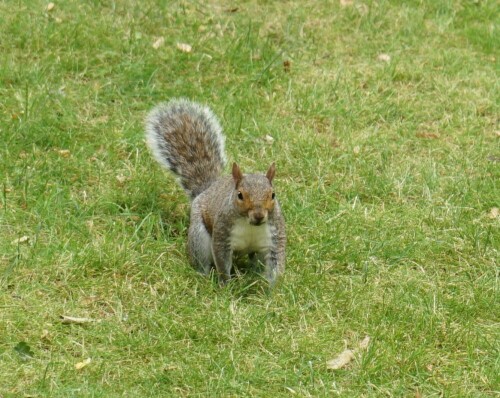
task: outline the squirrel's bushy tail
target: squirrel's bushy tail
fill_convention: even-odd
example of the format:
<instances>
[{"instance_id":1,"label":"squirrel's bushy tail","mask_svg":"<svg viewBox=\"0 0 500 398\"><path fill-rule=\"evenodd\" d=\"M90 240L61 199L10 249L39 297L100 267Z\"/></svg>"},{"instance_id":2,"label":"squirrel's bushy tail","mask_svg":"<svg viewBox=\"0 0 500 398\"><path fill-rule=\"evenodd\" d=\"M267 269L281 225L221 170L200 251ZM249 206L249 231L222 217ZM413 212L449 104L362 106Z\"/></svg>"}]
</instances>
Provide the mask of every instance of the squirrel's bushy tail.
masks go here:
<instances>
[{"instance_id":1,"label":"squirrel's bushy tail","mask_svg":"<svg viewBox=\"0 0 500 398\"><path fill-rule=\"evenodd\" d=\"M159 163L170 170L179 177L182 186L192 200L207 188L222 174L226 161L224 149L224 138L219 121L209 108L185 99L175 99L166 103L160 104L151 111L146 120L146 135L147 143L155 158Z\"/></svg>"}]
</instances>

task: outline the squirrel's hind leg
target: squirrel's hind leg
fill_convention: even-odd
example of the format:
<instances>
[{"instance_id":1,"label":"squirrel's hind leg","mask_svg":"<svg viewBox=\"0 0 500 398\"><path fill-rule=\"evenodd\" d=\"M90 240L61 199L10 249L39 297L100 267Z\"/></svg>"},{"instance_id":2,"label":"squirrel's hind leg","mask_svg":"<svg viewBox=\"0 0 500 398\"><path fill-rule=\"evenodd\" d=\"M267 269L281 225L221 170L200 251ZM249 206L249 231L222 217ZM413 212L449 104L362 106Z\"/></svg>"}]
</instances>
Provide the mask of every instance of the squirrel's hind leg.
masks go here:
<instances>
[{"instance_id":1,"label":"squirrel's hind leg","mask_svg":"<svg viewBox=\"0 0 500 398\"><path fill-rule=\"evenodd\" d=\"M200 213L193 209L191 214L191 218L188 236L188 252L191 265L200 272L206 275L209 275L214 263L212 252L211 243L212 239L205 227Z\"/></svg>"},{"instance_id":2,"label":"squirrel's hind leg","mask_svg":"<svg viewBox=\"0 0 500 398\"><path fill-rule=\"evenodd\" d=\"M261 253L256 252L252 252L248 254L249 262L249 267L251 270L256 272L261 270L261 269L265 264L265 256Z\"/></svg>"},{"instance_id":3,"label":"squirrel's hind leg","mask_svg":"<svg viewBox=\"0 0 500 398\"><path fill-rule=\"evenodd\" d=\"M271 287L275 285L277 277L283 273L285 265L285 257L284 248L280 250L271 250L265 254L265 276Z\"/></svg>"}]
</instances>

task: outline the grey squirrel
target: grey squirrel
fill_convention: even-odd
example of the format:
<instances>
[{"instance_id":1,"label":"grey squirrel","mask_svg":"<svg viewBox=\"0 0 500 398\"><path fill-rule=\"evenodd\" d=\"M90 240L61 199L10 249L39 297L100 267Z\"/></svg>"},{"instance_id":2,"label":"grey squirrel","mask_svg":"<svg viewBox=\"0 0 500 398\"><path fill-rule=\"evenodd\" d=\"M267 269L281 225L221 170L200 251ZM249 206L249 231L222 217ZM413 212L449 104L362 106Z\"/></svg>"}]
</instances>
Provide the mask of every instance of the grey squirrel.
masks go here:
<instances>
[{"instance_id":1,"label":"grey squirrel","mask_svg":"<svg viewBox=\"0 0 500 398\"><path fill-rule=\"evenodd\" d=\"M239 166L233 162L231 175L221 176L226 162L223 131L217 118L209 108L185 99L173 99L154 108L146 118L146 141L154 157L159 163L177 176L181 185L191 200L190 224L188 234L188 252L190 263L203 274L209 274L214 265L221 284L225 284L231 276L233 253L248 254L251 262L260 261L265 265L265 277L272 286L275 282L277 277L284 272L285 264L285 249L286 243L285 222L272 185L275 174L275 163L271 164L266 174L243 174Z\"/></svg>"}]
</instances>

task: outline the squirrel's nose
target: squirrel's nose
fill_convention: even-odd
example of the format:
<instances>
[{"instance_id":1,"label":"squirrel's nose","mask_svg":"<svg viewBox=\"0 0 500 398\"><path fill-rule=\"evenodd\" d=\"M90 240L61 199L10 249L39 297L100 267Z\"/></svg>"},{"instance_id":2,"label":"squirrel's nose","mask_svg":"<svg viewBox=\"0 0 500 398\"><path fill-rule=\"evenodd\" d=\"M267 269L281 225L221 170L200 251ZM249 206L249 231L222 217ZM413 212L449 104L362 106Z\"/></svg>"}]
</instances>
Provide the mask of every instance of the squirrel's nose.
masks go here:
<instances>
[{"instance_id":1,"label":"squirrel's nose","mask_svg":"<svg viewBox=\"0 0 500 398\"><path fill-rule=\"evenodd\" d=\"M265 217L264 214L254 214L253 218L256 225L260 225L263 221Z\"/></svg>"}]
</instances>

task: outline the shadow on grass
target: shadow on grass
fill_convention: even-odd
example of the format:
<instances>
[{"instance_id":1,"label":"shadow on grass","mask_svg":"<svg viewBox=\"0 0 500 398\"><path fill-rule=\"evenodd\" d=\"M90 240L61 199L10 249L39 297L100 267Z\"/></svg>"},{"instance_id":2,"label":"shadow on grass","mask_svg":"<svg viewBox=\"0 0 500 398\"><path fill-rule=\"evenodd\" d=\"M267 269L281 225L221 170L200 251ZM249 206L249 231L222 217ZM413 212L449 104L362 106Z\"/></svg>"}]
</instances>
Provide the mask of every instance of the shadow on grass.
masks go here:
<instances>
[{"instance_id":1,"label":"shadow on grass","mask_svg":"<svg viewBox=\"0 0 500 398\"><path fill-rule=\"evenodd\" d=\"M261 264L257 265L250 264L248 260L242 256L238 256L234 259L233 268L231 275L231 280L223 286L220 286L215 268L213 268L210 274L207 278L213 286L215 291L224 291L229 292L232 297L238 299L263 296L270 296L272 293L272 289L267 281L263 276L264 268Z\"/></svg>"}]
</instances>

